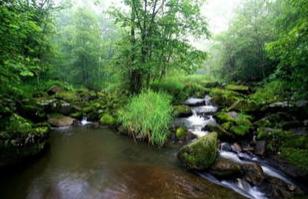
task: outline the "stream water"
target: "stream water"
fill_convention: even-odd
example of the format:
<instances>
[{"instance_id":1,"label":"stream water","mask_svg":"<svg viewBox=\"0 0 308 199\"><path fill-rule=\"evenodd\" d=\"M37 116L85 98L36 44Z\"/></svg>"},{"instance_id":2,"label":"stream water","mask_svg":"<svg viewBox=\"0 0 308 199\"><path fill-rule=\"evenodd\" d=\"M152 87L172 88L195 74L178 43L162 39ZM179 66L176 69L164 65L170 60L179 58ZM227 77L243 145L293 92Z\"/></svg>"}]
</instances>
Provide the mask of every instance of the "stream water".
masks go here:
<instances>
[{"instance_id":1,"label":"stream water","mask_svg":"<svg viewBox=\"0 0 308 199\"><path fill-rule=\"evenodd\" d=\"M168 148L158 149L141 143L135 144L133 140L124 136L117 135L112 131L108 129L100 129L88 128L86 126L80 127L54 130L51 134L49 150L39 158L32 162L21 166L0 176L0 199L17 199L21 198L38 199L44 198L45 199L94 199L133 198L142 199L155 198L160 199L183 198L204 198L219 199L226 198L230 199L243 198L239 194L202 178L196 174L190 173L181 168L176 157L177 148Z\"/></svg>"},{"instance_id":2,"label":"stream water","mask_svg":"<svg viewBox=\"0 0 308 199\"><path fill-rule=\"evenodd\" d=\"M212 115L216 112L218 108L211 103L211 97L207 95L203 98L190 98L185 101L185 104L191 106L192 112L192 116L185 118L179 118L175 121L176 125L185 125L191 133L198 137L204 136L210 132L203 130L208 125L215 125L217 124L215 120ZM263 160L252 154L241 152L225 151L227 150L220 149L219 154L222 157L241 164L254 162L260 165L265 175L280 179L290 185L294 185L294 182L285 175L280 171L272 167L267 161ZM248 182L240 178L224 180L219 180L212 175L208 173L202 172L204 173L197 173L198 175L207 180L214 183L233 190L238 193L248 198L257 199L265 199L267 198L266 194L261 191L260 187L255 186L251 186Z\"/></svg>"}]
</instances>

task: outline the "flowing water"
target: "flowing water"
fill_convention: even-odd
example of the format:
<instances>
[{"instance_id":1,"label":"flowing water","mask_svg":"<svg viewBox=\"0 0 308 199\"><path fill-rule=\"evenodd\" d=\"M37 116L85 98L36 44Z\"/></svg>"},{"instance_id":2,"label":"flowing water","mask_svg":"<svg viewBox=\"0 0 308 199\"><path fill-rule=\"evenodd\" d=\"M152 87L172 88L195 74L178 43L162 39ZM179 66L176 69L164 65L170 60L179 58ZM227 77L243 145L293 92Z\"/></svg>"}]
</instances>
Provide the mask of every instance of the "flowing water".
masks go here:
<instances>
[{"instance_id":1,"label":"flowing water","mask_svg":"<svg viewBox=\"0 0 308 199\"><path fill-rule=\"evenodd\" d=\"M169 148L159 149L140 143L136 144L129 138L117 135L112 131L108 129L98 129L82 127L57 130L51 133L50 144L49 150L39 158L32 162L21 166L0 176L0 199L17 199L21 198L38 199L44 198L57 199L112 199L133 198L142 199L155 198L159 199L184 198L203 198L220 199L224 198L233 199L242 198L242 196L233 191L205 180L199 176L188 172L180 167L176 157L177 148Z\"/></svg>"},{"instance_id":2,"label":"flowing water","mask_svg":"<svg viewBox=\"0 0 308 199\"><path fill-rule=\"evenodd\" d=\"M212 115L216 112L218 108L211 103L211 97L207 95L203 98L190 98L185 101L184 104L191 106L192 112L192 116L185 118L178 118L175 123L177 125L185 125L191 133L199 137L206 136L209 132L203 129L208 125L218 125ZM233 179L223 180L219 180L212 175L208 173L202 172L204 173L197 173L198 175L207 180L214 183L232 190L248 198L257 199L267 199L266 194L261 192L260 187L252 186L244 180L239 178ZM222 157L241 164L254 162L258 163L261 167L265 175L277 178L285 182L290 185L294 185L294 182L291 180L280 171L272 167L265 160L259 159L256 155L241 152L239 153L227 151L221 149L218 154Z\"/></svg>"}]
</instances>

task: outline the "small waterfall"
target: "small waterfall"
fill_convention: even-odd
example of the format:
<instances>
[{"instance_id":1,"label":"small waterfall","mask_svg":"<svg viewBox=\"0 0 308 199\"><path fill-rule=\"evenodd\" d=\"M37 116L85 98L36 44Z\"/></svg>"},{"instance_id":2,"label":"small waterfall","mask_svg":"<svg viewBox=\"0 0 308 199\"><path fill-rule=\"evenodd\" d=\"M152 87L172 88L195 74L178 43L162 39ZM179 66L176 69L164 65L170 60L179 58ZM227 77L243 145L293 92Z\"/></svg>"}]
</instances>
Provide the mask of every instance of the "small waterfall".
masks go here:
<instances>
[{"instance_id":1,"label":"small waterfall","mask_svg":"<svg viewBox=\"0 0 308 199\"><path fill-rule=\"evenodd\" d=\"M83 117L83 119L81 121L81 125L83 126L87 125L92 123L88 121L87 118L88 117Z\"/></svg>"}]
</instances>

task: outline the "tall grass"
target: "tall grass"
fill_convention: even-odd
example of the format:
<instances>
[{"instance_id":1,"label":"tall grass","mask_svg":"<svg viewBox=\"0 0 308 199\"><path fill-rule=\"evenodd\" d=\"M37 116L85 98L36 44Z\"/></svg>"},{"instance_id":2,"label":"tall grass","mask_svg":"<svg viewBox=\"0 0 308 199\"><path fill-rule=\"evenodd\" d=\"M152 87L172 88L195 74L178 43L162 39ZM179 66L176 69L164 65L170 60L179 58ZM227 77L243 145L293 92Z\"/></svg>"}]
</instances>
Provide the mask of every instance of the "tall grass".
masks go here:
<instances>
[{"instance_id":1,"label":"tall grass","mask_svg":"<svg viewBox=\"0 0 308 199\"><path fill-rule=\"evenodd\" d=\"M131 132L134 137L141 137L145 139L150 143L154 145L158 145L162 146L165 142L167 138L169 125L172 119L172 113L171 98L169 95L159 92L157 93L150 90L146 90L137 96L133 97L127 105L119 113L119 120L125 128L126 128Z\"/></svg>"}]
</instances>

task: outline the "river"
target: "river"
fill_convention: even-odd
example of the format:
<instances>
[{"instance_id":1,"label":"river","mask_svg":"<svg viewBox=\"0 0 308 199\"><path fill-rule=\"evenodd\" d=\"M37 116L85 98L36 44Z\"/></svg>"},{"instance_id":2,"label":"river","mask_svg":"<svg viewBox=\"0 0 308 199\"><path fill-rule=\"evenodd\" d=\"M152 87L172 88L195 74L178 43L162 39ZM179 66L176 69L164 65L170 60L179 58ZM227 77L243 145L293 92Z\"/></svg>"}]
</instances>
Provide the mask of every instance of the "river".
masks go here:
<instances>
[{"instance_id":1,"label":"river","mask_svg":"<svg viewBox=\"0 0 308 199\"><path fill-rule=\"evenodd\" d=\"M74 127L69 129L59 130L55 130L51 132L49 149L40 157L30 163L15 168L11 171L1 175L0 182L0 198L5 199L15 199L24 198L35 199L48 198L52 199L56 198L63 199L95 199L100 198L104 199L121 198L153 199L190 198L205 198L216 199L225 198L232 199L243 197L232 191L208 181L197 175L186 171L181 167L176 158L177 148L163 148L159 149L148 145L144 143L136 143L131 139L127 137L118 135L110 129L100 128Z\"/></svg>"}]
</instances>

